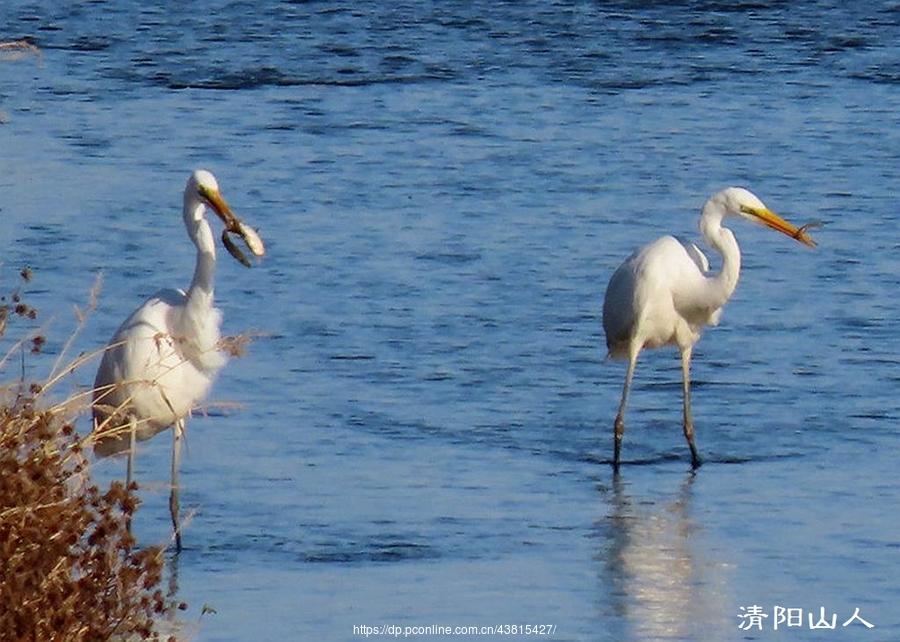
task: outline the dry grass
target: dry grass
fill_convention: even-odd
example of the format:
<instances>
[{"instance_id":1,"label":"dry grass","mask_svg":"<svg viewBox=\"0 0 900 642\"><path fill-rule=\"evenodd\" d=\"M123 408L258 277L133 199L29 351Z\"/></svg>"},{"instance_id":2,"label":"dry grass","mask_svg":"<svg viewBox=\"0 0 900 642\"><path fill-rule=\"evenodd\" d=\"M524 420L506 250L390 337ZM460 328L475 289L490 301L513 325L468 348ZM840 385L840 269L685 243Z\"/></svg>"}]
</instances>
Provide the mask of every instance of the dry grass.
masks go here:
<instances>
[{"instance_id":1,"label":"dry grass","mask_svg":"<svg viewBox=\"0 0 900 642\"><path fill-rule=\"evenodd\" d=\"M57 403L47 403L48 391L68 372L84 363L83 357L61 368L59 360L44 383L30 383L19 379L0 386L0 640L70 640L161 639L157 625L169 607L160 587L164 563L162 547L139 548L125 526L139 504L135 490L115 481L105 490L92 483L88 463L83 450L85 442L75 430L75 418L90 402L88 394L76 393ZM17 291L0 299L0 338L12 328L29 325L38 315ZM42 333L22 327L22 336L0 361L0 373L5 373L13 355L40 351L44 344ZM31 278L30 272L22 272L24 282Z\"/></svg>"}]
</instances>

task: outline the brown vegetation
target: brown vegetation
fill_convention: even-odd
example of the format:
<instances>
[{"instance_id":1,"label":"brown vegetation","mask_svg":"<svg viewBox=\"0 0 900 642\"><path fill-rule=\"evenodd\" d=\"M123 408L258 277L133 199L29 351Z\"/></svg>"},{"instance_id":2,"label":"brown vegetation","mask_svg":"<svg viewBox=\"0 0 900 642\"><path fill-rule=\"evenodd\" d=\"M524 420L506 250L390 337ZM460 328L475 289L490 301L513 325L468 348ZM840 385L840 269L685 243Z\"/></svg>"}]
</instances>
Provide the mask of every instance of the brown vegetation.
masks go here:
<instances>
[{"instance_id":1,"label":"brown vegetation","mask_svg":"<svg viewBox=\"0 0 900 642\"><path fill-rule=\"evenodd\" d=\"M139 504L133 488L114 481L105 491L92 483L83 441L75 430L75 419L90 396L77 392L59 404L46 403L47 391L60 377L53 374L42 384L16 380L0 386L0 640L61 640L160 639L156 624L168 607L160 587L164 560L162 547L139 548L125 526ZM0 297L0 338L21 319L23 325L38 316L15 291L10 297ZM9 349L16 353L40 352L45 343L42 334L32 332ZM0 361L0 374L10 361L8 352ZM23 271L22 278L27 281L32 275Z\"/></svg>"}]
</instances>

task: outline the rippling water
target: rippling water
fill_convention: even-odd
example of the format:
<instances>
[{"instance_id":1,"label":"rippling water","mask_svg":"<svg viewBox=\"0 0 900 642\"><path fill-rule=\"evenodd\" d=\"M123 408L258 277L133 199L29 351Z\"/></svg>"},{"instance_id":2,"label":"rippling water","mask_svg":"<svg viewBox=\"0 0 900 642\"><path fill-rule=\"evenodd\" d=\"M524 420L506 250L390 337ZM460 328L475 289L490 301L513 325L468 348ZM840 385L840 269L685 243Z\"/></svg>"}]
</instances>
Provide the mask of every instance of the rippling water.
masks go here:
<instances>
[{"instance_id":1,"label":"rippling water","mask_svg":"<svg viewBox=\"0 0 900 642\"><path fill-rule=\"evenodd\" d=\"M194 259L178 213L183 185L192 167L212 169L233 209L262 232L270 255L253 271L223 258L217 295L227 330L261 335L219 378L209 415L191 421L182 479L182 505L195 509L171 578L199 640L359 639L353 625L462 626L554 624L556 640L897 639L900 559L896 462L898 443L898 208L894 190L900 165L900 5L893 3L782 2L456 3L207 2L161 8L134 2L76 4L11 1L0 6L0 40L30 38L42 55L0 64L0 237L6 241L0 276L9 285L23 264L36 270L29 297L51 323L47 360L58 353L98 273L104 278L99 304L75 348L96 350L138 302L162 286L186 286ZM606 280L631 250L665 232L694 236L698 211L709 194L732 183L747 186L792 221L824 220L816 252L740 221L733 226L745 253L742 280L718 327L706 333L694 353L694 413L704 466L693 476L680 428L680 370L672 350L642 355L630 404L622 474L611 476L612 423L625 369L606 359L599 315ZM144 541L168 537L165 483L170 443L161 436L142 449L137 465L145 500L136 529ZM811 630L806 618L822 609L837 616L836 631ZM777 608L803 609L803 627L775 626ZM740 630L752 606L763 607L762 629ZM121 461L96 465L103 479L123 475ZM73 375L75 385L91 384L90 367ZM48 364L30 359L28 372L42 373ZM856 608L872 629L850 619Z\"/></svg>"}]
</instances>

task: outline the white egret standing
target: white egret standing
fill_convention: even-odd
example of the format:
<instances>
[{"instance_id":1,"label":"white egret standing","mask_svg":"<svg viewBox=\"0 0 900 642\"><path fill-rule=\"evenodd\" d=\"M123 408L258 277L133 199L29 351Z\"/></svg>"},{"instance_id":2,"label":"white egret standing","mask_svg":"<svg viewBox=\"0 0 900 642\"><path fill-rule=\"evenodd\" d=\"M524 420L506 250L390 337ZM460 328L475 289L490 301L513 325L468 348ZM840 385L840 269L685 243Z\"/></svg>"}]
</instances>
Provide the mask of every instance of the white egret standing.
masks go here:
<instances>
[{"instance_id":1,"label":"white egret standing","mask_svg":"<svg viewBox=\"0 0 900 642\"><path fill-rule=\"evenodd\" d=\"M695 445L690 403L690 361L693 348L704 325L717 325L722 308L734 292L740 274L741 253L733 233L722 225L723 218L728 215L744 218L783 233L810 247L817 245L805 231L814 224L797 228L770 210L753 193L741 188L731 187L712 195L703 208L698 226L707 244L722 254L722 268L718 274L708 276L709 264L702 252L692 243L683 243L671 236L665 236L636 251L612 275L606 290L603 309L603 323L610 357L628 361L623 391L614 426L614 469L618 469L624 429L624 413L638 355L643 348L654 348L675 344L680 351L683 381L683 431L691 451L692 467L702 464Z\"/></svg>"},{"instance_id":2,"label":"white egret standing","mask_svg":"<svg viewBox=\"0 0 900 642\"><path fill-rule=\"evenodd\" d=\"M159 291L133 312L116 331L103 355L94 383L94 450L99 457L128 452L127 483L132 481L135 443L152 437L173 425L173 450L171 475L170 508L177 549L182 550L179 517L178 476L181 442L187 417L207 395L219 370L225 365L227 359L219 344L221 313L214 306L215 240L210 226L204 215L208 207L226 224L221 238L232 255L246 265L250 263L228 237L229 232L239 234L255 256L264 256L264 246L256 233L237 218L221 196L216 179L208 171L198 170L191 175L184 192L183 216L188 235L197 248L196 267L188 290L166 289Z\"/></svg>"}]
</instances>

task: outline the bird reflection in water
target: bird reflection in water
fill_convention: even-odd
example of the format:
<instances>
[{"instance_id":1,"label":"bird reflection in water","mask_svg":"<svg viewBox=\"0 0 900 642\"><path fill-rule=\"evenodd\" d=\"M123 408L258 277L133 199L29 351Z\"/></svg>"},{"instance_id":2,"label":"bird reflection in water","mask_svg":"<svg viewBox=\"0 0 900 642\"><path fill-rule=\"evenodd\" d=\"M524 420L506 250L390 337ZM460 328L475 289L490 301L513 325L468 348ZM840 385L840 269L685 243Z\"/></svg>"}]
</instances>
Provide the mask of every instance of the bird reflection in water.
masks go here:
<instances>
[{"instance_id":1,"label":"bird reflection in water","mask_svg":"<svg viewBox=\"0 0 900 642\"><path fill-rule=\"evenodd\" d=\"M624 627L616 638L650 640L722 639L734 632L730 629L727 566L717 561L696 542L696 535L702 530L691 515L691 496L696 473L688 472L675 497L662 497L651 488L640 492L616 474L607 497L611 505L610 513L596 524L601 547L597 554L600 565L601 582L608 595L611 614Z\"/></svg>"}]
</instances>

